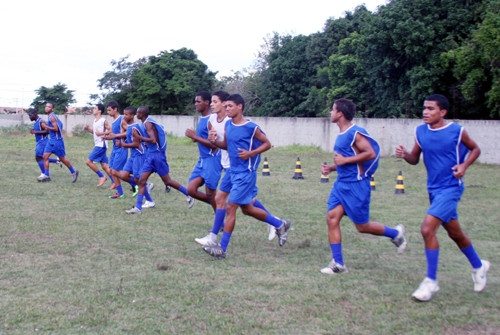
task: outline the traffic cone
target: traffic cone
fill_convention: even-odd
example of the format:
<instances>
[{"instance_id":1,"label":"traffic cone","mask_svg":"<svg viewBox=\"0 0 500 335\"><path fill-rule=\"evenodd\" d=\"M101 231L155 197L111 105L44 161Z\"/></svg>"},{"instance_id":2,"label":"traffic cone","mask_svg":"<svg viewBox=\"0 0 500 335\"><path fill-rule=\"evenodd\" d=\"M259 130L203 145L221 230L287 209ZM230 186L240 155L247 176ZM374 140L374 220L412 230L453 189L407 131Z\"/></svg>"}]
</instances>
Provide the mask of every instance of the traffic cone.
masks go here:
<instances>
[{"instance_id":1,"label":"traffic cone","mask_svg":"<svg viewBox=\"0 0 500 335\"><path fill-rule=\"evenodd\" d=\"M262 176L270 176L270 172L268 162L267 157L265 157L263 165L262 174Z\"/></svg>"},{"instance_id":2,"label":"traffic cone","mask_svg":"<svg viewBox=\"0 0 500 335\"><path fill-rule=\"evenodd\" d=\"M371 178L370 182L371 190L375 191L376 189L376 183L374 179L374 175L372 175Z\"/></svg>"},{"instance_id":3,"label":"traffic cone","mask_svg":"<svg viewBox=\"0 0 500 335\"><path fill-rule=\"evenodd\" d=\"M324 175L322 172L321 176L320 183L327 183L329 182L329 178L328 175ZM324 165L327 165L327 162L324 162Z\"/></svg>"},{"instance_id":4,"label":"traffic cone","mask_svg":"<svg viewBox=\"0 0 500 335\"><path fill-rule=\"evenodd\" d=\"M395 194L403 194L405 193L404 189L404 185L402 173L400 170L397 177L397 181L395 189Z\"/></svg>"},{"instance_id":5,"label":"traffic cone","mask_svg":"<svg viewBox=\"0 0 500 335\"><path fill-rule=\"evenodd\" d=\"M304 179L303 175L302 174L301 164L300 159L298 156L297 158L295 172L293 179Z\"/></svg>"}]
</instances>

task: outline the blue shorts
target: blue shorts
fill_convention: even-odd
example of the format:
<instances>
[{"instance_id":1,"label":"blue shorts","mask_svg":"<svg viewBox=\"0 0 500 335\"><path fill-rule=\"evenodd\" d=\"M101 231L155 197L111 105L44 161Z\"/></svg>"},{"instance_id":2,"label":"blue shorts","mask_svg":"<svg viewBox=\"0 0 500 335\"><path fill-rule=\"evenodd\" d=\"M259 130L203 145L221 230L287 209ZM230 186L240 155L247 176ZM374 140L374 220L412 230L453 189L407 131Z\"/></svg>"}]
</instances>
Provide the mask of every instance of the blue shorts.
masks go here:
<instances>
[{"instance_id":1,"label":"blue shorts","mask_svg":"<svg viewBox=\"0 0 500 335\"><path fill-rule=\"evenodd\" d=\"M65 147L63 139L49 139L47 142L46 147L45 145L44 153L50 153L54 154L59 157L64 157L66 156Z\"/></svg>"},{"instance_id":2,"label":"blue shorts","mask_svg":"<svg viewBox=\"0 0 500 335\"><path fill-rule=\"evenodd\" d=\"M161 177L169 173L169 166L166 159L165 153L161 151L154 151L152 152L147 152L144 156L144 160L143 165L141 170L141 174L148 172L155 172Z\"/></svg>"},{"instance_id":3,"label":"blue shorts","mask_svg":"<svg viewBox=\"0 0 500 335\"><path fill-rule=\"evenodd\" d=\"M218 184L221 176L222 170L222 165L220 159L220 152L219 154L202 159L200 158L194 168L190 176L189 181L190 182L198 177L202 178L207 187L213 190L217 189Z\"/></svg>"},{"instance_id":4,"label":"blue shorts","mask_svg":"<svg viewBox=\"0 0 500 335\"><path fill-rule=\"evenodd\" d=\"M230 193L232 186L231 178L231 174L230 169L224 169L224 175L219 186L219 190L226 193Z\"/></svg>"},{"instance_id":5,"label":"blue shorts","mask_svg":"<svg viewBox=\"0 0 500 335\"><path fill-rule=\"evenodd\" d=\"M38 157L42 157L44 153L47 141L49 140L45 139L43 140L41 140L36 143L35 152L35 156Z\"/></svg>"},{"instance_id":6,"label":"blue shorts","mask_svg":"<svg viewBox=\"0 0 500 335\"><path fill-rule=\"evenodd\" d=\"M370 179L366 178L356 182L342 182L336 181L330 193L327 204L328 212L341 204L348 218L356 224L364 224L369 222L369 211L371 192Z\"/></svg>"},{"instance_id":7,"label":"blue shorts","mask_svg":"<svg viewBox=\"0 0 500 335\"><path fill-rule=\"evenodd\" d=\"M119 147L114 147L112 150L109 160L109 167L114 170L118 171L122 170L127 160L128 156L128 149L126 149Z\"/></svg>"},{"instance_id":8,"label":"blue shorts","mask_svg":"<svg viewBox=\"0 0 500 335\"><path fill-rule=\"evenodd\" d=\"M106 150L107 148L103 146L104 147L99 147L95 146L91 153L89 154L88 159L94 162L105 163L107 164L108 163L108 159L106 154Z\"/></svg>"},{"instance_id":9,"label":"blue shorts","mask_svg":"<svg viewBox=\"0 0 500 335\"><path fill-rule=\"evenodd\" d=\"M431 205L427 211L427 214L434 216L446 223L453 219L458 219L458 214L457 210L458 204L464 191L464 187L462 183L462 185L454 187L443 189L429 190L429 199Z\"/></svg>"},{"instance_id":10,"label":"blue shorts","mask_svg":"<svg viewBox=\"0 0 500 335\"><path fill-rule=\"evenodd\" d=\"M231 173L231 178L232 186L230 191L229 200L231 202L240 205L250 204L254 198L256 198L258 192L258 188L256 184L257 176L256 171L248 171L250 172Z\"/></svg>"}]
</instances>

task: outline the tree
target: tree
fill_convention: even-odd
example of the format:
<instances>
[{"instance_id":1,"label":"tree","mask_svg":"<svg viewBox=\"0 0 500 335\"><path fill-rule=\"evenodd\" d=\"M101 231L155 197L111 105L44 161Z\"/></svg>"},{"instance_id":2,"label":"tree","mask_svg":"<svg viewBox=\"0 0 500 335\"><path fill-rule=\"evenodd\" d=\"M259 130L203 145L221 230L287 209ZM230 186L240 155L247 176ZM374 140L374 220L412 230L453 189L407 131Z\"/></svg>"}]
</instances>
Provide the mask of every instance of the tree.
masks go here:
<instances>
[{"instance_id":1,"label":"tree","mask_svg":"<svg viewBox=\"0 0 500 335\"><path fill-rule=\"evenodd\" d=\"M286 116L314 116L316 111L311 111L308 107L301 103L307 98L311 84L311 79L315 72L314 68L310 66L306 54L307 45L310 38L308 36L300 35L294 37L289 35L285 36L281 36L276 33L269 42L270 49L268 54L264 56L266 66L259 74L259 83L257 91L257 95L262 98L262 105L256 107L255 115Z\"/></svg>"},{"instance_id":2,"label":"tree","mask_svg":"<svg viewBox=\"0 0 500 335\"><path fill-rule=\"evenodd\" d=\"M481 113L482 117L500 117L500 0L491 0L486 8L484 20L481 23L478 28L473 31L470 38L463 44L458 47L447 52L442 55L443 62L452 71L454 76L459 82L457 89L464 99L464 114L468 114L477 115L479 110L488 110L490 113Z\"/></svg>"},{"instance_id":3,"label":"tree","mask_svg":"<svg viewBox=\"0 0 500 335\"><path fill-rule=\"evenodd\" d=\"M158 56L151 56L133 72L131 82L132 89L127 96L127 102L134 106L144 105L148 105L153 112L171 114L180 114L187 113L192 103L194 94L199 91L204 90L211 90L215 82L215 72L208 71L208 67L198 59L196 54L190 49L183 48L178 50L164 51L160 52Z\"/></svg>"},{"instance_id":4,"label":"tree","mask_svg":"<svg viewBox=\"0 0 500 335\"><path fill-rule=\"evenodd\" d=\"M132 85L131 80L135 72L146 62L146 58L141 58L134 62L128 62L129 55L125 56L117 61L112 59L111 63L113 70L106 72L102 78L98 80L98 86L101 91L104 90L104 92L98 100L107 101L113 100L117 101L120 106L128 106L128 96L134 89ZM96 101L96 97L92 95L91 99Z\"/></svg>"},{"instance_id":5,"label":"tree","mask_svg":"<svg viewBox=\"0 0 500 335\"><path fill-rule=\"evenodd\" d=\"M71 104L76 102L73 95L74 91L68 89L66 85L61 83L59 83L54 86L50 88L50 87L41 86L38 90L34 90L37 96L31 104L31 106L40 110L44 110L45 105L47 102L51 102L55 105L54 111L59 114L66 112L66 108Z\"/></svg>"}]
</instances>

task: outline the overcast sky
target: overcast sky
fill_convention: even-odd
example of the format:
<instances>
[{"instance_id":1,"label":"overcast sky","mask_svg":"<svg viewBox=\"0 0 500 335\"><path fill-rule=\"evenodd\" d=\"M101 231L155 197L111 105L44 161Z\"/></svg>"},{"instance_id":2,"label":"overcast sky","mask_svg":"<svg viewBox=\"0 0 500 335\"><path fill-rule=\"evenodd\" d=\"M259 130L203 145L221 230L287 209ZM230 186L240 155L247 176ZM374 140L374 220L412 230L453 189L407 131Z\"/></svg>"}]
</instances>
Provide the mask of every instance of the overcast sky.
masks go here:
<instances>
[{"instance_id":1,"label":"overcast sky","mask_svg":"<svg viewBox=\"0 0 500 335\"><path fill-rule=\"evenodd\" d=\"M230 0L210 1L192 0L174 1L142 0L138 1L122 0L90 0L82 1L60 0L5 0L0 3L1 22L0 41L0 106L28 107L36 96L34 91L42 86L51 87L59 83L66 84L69 90L75 90L76 106L85 106L91 93L99 93L97 82L105 72L113 69L109 62L130 55L130 62L145 56L157 55L162 51L176 50L185 47L193 50L201 61L212 71L225 75L251 67L265 39L275 32L281 34L306 35L323 30L327 18L336 18L364 3L372 13L387 0L318 0L302 1L260 0L246 1Z\"/></svg>"}]
</instances>

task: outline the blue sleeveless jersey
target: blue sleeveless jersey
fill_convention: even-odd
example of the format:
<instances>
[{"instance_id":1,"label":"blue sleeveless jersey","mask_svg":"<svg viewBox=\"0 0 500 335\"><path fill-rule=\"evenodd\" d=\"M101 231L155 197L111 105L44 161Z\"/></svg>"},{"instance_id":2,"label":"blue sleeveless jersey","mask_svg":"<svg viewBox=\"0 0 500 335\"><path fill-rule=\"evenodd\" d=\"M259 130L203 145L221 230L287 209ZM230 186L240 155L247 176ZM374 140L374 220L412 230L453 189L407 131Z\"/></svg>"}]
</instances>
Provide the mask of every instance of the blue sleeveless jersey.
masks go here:
<instances>
[{"instance_id":1,"label":"blue sleeveless jersey","mask_svg":"<svg viewBox=\"0 0 500 335\"><path fill-rule=\"evenodd\" d=\"M149 143L145 142L144 144L148 152L165 152L166 154L167 144L167 138L166 134L162 125L156 122L153 118L149 117L144 121L143 130L144 128L144 137L149 138L149 135L148 135L144 124L149 122L153 124L157 131L157 143Z\"/></svg>"},{"instance_id":2,"label":"blue sleeveless jersey","mask_svg":"<svg viewBox=\"0 0 500 335\"><path fill-rule=\"evenodd\" d=\"M51 117L54 116L56 120L58 126L58 130L57 132L55 131L49 130L50 138L53 139L62 139L62 134L63 126L62 122L53 111L52 113L48 114L48 118L47 125L50 125L48 126L52 127L54 126L51 121Z\"/></svg>"},{"instance_id":3,"label":"blue sleeveless jersey","mask_svg":"<svg viewBox=\"0 0 500 335\"><path fill-rule=\"evenodd\" d=\"M208 126L208 122L210 117L210 115L206 115L208 116L200 117L200 118L197 125L196 132L197 135L205 139L208 139L209 130ZM200 157L201 159L206 158L212 156L211 148L207 147L204 145L198 142L198 146Z\"/></svg>"},{"instance_id":4,"label":"blue sleeveless jersey","mask_svg":"<svg viewBox=\"0 0 500 335\"><path fill-rule=\"evenodd\" d=\"M141 136L144 136L144 132L142 126L137 123L133 123L127 127L126 134L125 143L133 143L133 130L137 128L137 130ZM144 147L141 142L141 148L130 148L131 156L132 157L136 157L136 156L144 154Z\"/></svg>"},{"instance_id":5,"label":"blue sleeveless jersey","mask_svg":"<svg viewBox=\"0 0 500 335\"><path fill-rule=\"evenodd\" d=\"M124 116L120 115L112 122L111 127L111 132L114 134L120 134L121 132L121 125L123 117ZM119 141L119 139L114 139L113 142L113 149L118 148L122 148L116 145L116 141Z\"/></svg>"},{"instance_id":6,"label":"blue sleeveless jersey","mask_svg":"<svg viewBox=\"0 0 500 335\"><path fill-rule=\"evenodd\" d=\"M48 133L46 134L35 134L36 143L37 142L44 141L48 139ZM41 126L42 118L39 117L35 122L33 128L36 131L41 131L43 130Z\"/></svg>"},{"instance_id":7,"label":"blue sleeveless jersey","mask_svg":"<svg viewBox=\"0 0 500 335\"><path fill-rule=\"evenodd\" d=\"M451 122L438 129L432 129L426 124L420 125L415 128L415 138L417 143L421 149L423 154L423 160L427 170L427 186L429 190L462 185L463 180L455 178L453 175L452 167L456 165L464 162L470 150L461 142L463 130L463 127L455 123Z\"/></svg>"},{"instance_id":8,"label":"blue sleeveless jersey","mask_svg":"<svg viewBox=\"0 0 500 335\"><path fill-rule=\"evenodd\" d=\"M352 126L342 133L337 136L334 146L334 152L340 154L345 157L355 156L357 154L354 149L354 144L356 136L358 133L364 136L370 143L376 155L374 159L361 163L347 164L336 167L337 171L337 181L349 182L358 181L372 176L378 167L380 156L380 147L377 141L370 137L367 131L363 128L353 124Z\"/></svg>"},{"instance_id":9,"label":"blue sleeveless jersey","mask_svg":"<svg viewBox=\"0 0 500 335\"><path fill-rule=\"evenodd\" d=\"M255 137L255 133L260 127L256 124L250 121L248 121L240 125L236 125L231 121L226 122L225 126L227 145L227 149L230 161L230 166L231 172L238 173L248 171L255 171L258 169L258 165L260 161L260 155L257 155L247 160L244 160L238 157L239 149L240 148L250 151L256 148L260 143Z\"/></svg>"}]
</instances>

